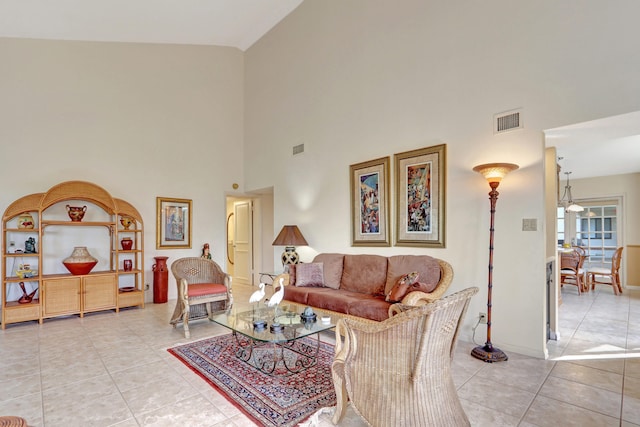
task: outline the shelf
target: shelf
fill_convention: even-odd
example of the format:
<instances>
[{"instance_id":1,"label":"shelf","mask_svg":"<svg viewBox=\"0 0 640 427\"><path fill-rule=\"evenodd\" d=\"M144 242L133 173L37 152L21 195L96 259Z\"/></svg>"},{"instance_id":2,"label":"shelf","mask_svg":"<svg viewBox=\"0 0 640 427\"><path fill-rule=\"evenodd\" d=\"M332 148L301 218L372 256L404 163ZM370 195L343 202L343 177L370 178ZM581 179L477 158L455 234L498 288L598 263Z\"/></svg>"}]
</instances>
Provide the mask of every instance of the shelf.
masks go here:
<instances>
[{"instance_id":1,"label":"shelf","mask_svg":"<svg viewBox=\"0 0 640 427\"><path fill-rule=\"evenodd\" d=\"M6 253L5 256L8 257L36 257L40 254L36 253Z\"/></svg>"},{"instance_id":2,"label":"shelf","mask_svg":"<svg viewBox=\"0 0 640 427\"><path fill-rule=\"evenodd\" d=\"M130 271L125 271L121 269L119 269L118 272L119 275L126 275L137 274L142 272L142 270L136 269L134 269Z\"/></svg>"},{"instance_id":3,"label":"shelf","mask_svg":"<svg viewBox=\"0 0 640 427\"><path fill-rule=\"evenodd\" d=\"M45 274L42 275L42 279L47 279L65 277L78 277L95 276L113 274L117 272L114 270L106 270L104 271L99 271L91 272L85 275L75 275L68 273Z\"/></svg>"},{"instance_id":4,"label":"shelf","mask_svg":"<svg viewBox=\"0 0 640 427\"><path fill-rule=\"evenodd\" d=\"M30 282L37 282L40 280L39 276L36 276L28 278L20 278L16 276L13 276L9 277L5 277L4 281L8 283Z\"/></svg>"},{"instance_id":5,"label":"shelf","mask_svg":"<svg viewBox=\"0 0 640 427\"><path fill-rule=\"evenodd\" d=\"M29 303L21 304L17 301L9 301L5 303L5 308L10 309L14 309L19 307L23 307L38 306L40 302L39 299L34 299Z\"/></svg>"},{"instance_id":6,"label":"shelf","mask_svg":"<svg viewBox=\"0 0 640 427\"><path fill-rule=\"evenodd\" d=\"M136 306L144 307L144 227L142 217L136 208L127 201L113 197L104 189L92 183L83 181L68 181L53 186L47 192L27 195L16 200L8 206L4 212L2 226L3 231L2 266L2 295L0 301L1 328L5 329L7 324L33 320L41 322L46 318L78 314L82 317L84 313ZM57 266L45 268L61 256L52 241L44 238L47 232L57 238L72 240L76 237L89 241L95 237L97 249L101 255L108 255L108 263L99 267L109 270L94 271L84 275L74 275ZM41 292L40 299L27 304L21 304L17 301L6 301L7 295L13 297L20 281L31 287L37 286ZM78 205L88 205L92 213L82 221L72 221L65 213L65 203L71 201ZM39 240L38 253L15 253L15 245L7 246L7 242L26 240L31 242L33 236ZM36 272L33 277L20 278L15 273L18 264L30 265ZM129 250L120 250L120 235L134 241L134 246ZM18 228L26 222L19 218L27 218L28 214L32 217L33 228ZM131 224L126 230L122 224L125 217L131 218ZM135 269L125 271L119 266L132 263ZM125 285L131 285L128 292L121 292L118 288ZM42 274L44 270L54 274Z\"/></svg>"},{"instance_id":7,"label":"shelf","mask_svg":"<svg viewBox=\"0 0 640 427\"><path fill-rule=\"evenodd\" d=\"M83 226L87 227L96 226L115 227L116 223L107 221L103 222L99 221L87 221L73 222L69 220L67 221L57 221L47 220L42 222L42 227L51 226L72 226L76 227Z\"/></svg>"}]
</instances>

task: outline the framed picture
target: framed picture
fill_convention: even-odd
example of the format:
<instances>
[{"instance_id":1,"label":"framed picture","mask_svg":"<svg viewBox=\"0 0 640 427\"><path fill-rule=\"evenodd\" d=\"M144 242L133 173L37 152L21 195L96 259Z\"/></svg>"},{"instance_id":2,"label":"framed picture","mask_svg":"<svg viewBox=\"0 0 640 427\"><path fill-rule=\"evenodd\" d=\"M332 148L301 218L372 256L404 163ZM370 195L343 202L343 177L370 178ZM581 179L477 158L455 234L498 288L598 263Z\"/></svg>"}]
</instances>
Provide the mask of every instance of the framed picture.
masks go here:
<instances>
[{"instance_id":1,"label":"framed picture","mask_svg":"<svg viewBox=\"0 0 640 427\"><path fill-rule=\"evenodd\" d=\"M352 246L390 246L389 189L389 173L390 157L387 157L356 164L350 166L351 207L352 227Z\"/></svg>"},{"instance_id":2,"label":"framed picture","mask_svg":"<svg viewBox=\"0 0 640 427\"><path fill-rule=\"evenodd\" d=\"M446 160L446 144L395 154L394 154L396 178L396 224L395 245L400 246L429 247L445 248L445 194Z\"/></svg>"},{"instance_id":3,"label":"framed picture","mask_svg":"<svg viewBox=\"0 0 640 427\"><path fill-rule=\"evenodd\" d=\"M158 249L191 248L192 201L187 199L178 199L157 197L157 215L156 248Z\"/></svg>"}]
</instances>

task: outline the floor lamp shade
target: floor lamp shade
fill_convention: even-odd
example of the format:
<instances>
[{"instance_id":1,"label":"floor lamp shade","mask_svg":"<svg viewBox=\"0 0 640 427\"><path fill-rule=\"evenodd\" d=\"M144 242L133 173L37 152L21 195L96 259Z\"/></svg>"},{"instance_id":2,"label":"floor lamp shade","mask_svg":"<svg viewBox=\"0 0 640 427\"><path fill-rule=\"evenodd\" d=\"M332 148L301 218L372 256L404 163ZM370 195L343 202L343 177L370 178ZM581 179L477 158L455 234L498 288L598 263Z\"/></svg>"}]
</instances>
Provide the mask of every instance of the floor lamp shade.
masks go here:
<instances>
[{"instance_id":1,"label":"floor lamp shade","mask_svg":"<svg viewBox=\"0 0 640 427\"><path fill-rule=\"evenodd\" d=\"M472 356L489 363L509 360L507 355L499 349L493 346L491 339L491 327L492 323L491 319L493 275L494 226L496 205L499 194L497 188L506 174L514 170L518 169L518 165L507 163L491 163L474 167L473 170L482 174L488 182L491 188L489 194L489 198L491 206L490 213L490 230L489 253L488 282L487 313L487 339L484 346L478 346L473 349L471 353Z\"/></svg>"},{"instance_id":2,"label":"floor lamp shade","mask_svg":"<svg viewBox=\"0 0 640 427\"><path fill-rule=\"evenodd\" d=\"M294 264L298 264L299 260L299 256L295 250L295 246L307 246L308 244L306 240L296 225L284 225L280 232L272 244L274 246L286 246L281 258L283 265Z\"/></svg>"}]
</instances>

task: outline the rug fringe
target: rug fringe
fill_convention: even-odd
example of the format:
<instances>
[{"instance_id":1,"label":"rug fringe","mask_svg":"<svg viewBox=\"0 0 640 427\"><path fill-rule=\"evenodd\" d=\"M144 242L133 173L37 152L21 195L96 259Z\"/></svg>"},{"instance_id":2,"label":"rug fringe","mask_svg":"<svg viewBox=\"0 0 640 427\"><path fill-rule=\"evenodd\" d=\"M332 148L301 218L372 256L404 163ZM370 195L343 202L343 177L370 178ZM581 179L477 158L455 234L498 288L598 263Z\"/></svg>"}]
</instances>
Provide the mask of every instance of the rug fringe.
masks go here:
<instances>
[{"instance_id":1,"label":"rug fringe","mask_svg":"<svg viewBox=\"0 0 640 427\"><path fill-rule=\"evenodd\" d=\"M335 406L333 407L325 407L321 408L313 414L304 422L297 425L300 427L317 427L321 424L319 418L322 413L327 413L331 418L335 412L336 408Z\"/></svg>"}]
</instances>

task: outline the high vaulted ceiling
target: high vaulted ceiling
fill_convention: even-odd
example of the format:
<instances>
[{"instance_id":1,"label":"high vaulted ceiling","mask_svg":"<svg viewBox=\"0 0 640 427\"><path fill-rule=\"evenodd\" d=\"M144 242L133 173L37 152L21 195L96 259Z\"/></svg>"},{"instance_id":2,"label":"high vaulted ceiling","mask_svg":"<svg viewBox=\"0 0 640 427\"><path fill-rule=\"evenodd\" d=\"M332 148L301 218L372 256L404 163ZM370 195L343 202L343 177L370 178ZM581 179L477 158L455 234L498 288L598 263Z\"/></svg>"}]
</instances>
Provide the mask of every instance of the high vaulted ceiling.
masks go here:
<instances>
[{"instance_id":1,"label":"high vaulted ceiling","mask_svg":"<svg viewBox=\"0 0 640 427\"><path fill-rule=\"evenodd\" d=\"M236 47L244 51L259 39L299 5L304 0L0 0L0 37L94 41L209 45Z\"/></svg>"}]
</instances>

